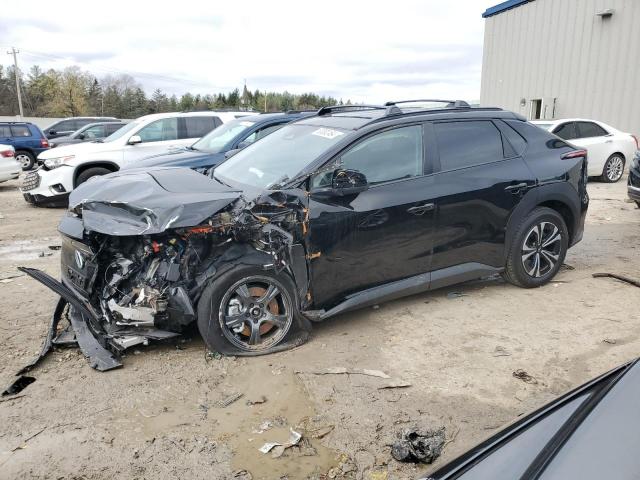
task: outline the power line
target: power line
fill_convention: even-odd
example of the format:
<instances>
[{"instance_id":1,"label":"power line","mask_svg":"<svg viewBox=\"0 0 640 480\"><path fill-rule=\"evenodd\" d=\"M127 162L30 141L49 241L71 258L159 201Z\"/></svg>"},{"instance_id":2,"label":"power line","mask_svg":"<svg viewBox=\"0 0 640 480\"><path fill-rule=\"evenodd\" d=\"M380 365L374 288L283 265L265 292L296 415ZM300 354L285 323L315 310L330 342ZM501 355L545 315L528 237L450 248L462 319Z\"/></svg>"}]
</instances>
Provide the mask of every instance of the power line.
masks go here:
<instances>
[{"instance_id":1,"label":"power line","mask_svg":"<svg viewBox=\"0 0 640 480\"><path fill-rule=\"evenodd\" d=\"M17 54L19 51L15 47L11 47L11 51L6 54L13 55L14 63L14 74L16 82L16 87L19 109L19 114L21 119L24 115L22 102L21 91L19 81L19 76L20 78L18 67L17 58Z\"/></svg>"}]
</instances>

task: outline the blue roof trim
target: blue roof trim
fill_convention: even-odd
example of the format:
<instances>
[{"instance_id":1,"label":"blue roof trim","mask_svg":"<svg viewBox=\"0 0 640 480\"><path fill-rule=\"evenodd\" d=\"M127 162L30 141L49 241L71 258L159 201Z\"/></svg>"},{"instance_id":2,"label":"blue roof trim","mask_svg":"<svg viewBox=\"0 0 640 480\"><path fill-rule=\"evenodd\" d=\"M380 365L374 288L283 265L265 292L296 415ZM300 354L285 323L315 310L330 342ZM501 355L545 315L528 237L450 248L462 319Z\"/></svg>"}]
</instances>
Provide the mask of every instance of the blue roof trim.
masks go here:
<instances>
[{"instance_id":1,"label":"blue roof trim","mask_svg":"<svg viewBox=\"0 0 640 480\"><path fill-rule=\"evenodd\" d=\"M535 0L508 0L492 7L487 8L487 9L482 15L483 19L497 14L510 9L515 8L523 4L528 3Z\"/></svg>"}]
</instances>

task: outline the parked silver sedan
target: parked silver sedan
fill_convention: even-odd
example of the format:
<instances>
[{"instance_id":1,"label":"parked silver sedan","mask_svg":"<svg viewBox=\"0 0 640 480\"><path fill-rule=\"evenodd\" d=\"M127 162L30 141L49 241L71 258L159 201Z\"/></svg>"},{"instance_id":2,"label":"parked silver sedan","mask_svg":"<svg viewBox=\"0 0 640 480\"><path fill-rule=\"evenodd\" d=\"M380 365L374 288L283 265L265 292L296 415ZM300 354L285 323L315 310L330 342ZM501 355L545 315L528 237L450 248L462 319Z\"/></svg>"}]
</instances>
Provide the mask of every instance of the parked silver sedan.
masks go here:
<instances>
[{"instance_id":1,"label":"parked silver sedan","mask_svg":"<svg viewBox=\"0 0 640 480\"><path fill-rule=\"evenodd\" d=\"M16 160L14 147L10 145L0 144L0 182L4 182L10 180L18 178L22 168L20 163Z\"/></svg>"}]
</instances>

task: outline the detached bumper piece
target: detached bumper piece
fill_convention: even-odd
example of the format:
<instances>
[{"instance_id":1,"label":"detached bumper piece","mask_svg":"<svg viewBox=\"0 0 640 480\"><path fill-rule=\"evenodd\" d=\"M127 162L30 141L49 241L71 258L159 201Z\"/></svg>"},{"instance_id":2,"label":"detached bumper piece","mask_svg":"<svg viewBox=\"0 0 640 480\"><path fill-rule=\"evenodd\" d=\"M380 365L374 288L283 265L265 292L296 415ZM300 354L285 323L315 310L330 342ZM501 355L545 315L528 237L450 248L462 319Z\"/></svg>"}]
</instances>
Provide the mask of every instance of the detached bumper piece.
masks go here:
<instances>
[{"instance_id":1,"label":"detached bumper piece","mask_svg":"<svg viewBox=\"0 0 640 480\"><path fill-rule=\"evenodd\" d=\"M100 371L105 371L122 366L117 354L108 349L108 340L106 334L100 331L99 323L89 308L67 287L47 274L38 270L24 267L20 267L19 269L55 292L61 297L56 307L48 334L39 357L28 368L35 366L46 354L54 344L61 345L75 341L83 353L89 360L92 367ZM72 330L67 329L58 335L56 330L68 303L70 307L68 315ZM75 336L75 340L71 337L72 331Z\"/></svg>"}]
</instances>

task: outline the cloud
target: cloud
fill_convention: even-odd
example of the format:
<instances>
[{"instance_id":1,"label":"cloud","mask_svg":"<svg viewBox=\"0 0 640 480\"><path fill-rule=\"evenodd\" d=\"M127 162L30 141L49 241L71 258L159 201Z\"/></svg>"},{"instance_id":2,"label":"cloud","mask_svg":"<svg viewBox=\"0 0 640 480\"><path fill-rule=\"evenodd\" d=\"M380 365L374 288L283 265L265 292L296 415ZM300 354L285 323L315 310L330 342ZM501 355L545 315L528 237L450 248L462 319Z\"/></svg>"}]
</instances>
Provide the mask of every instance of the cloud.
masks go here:
<instances>
[{"instance_id":1,"label":"cloud","mask_svg":"<svg viewBox=\"0 0 640 480\"><path fill-rule=\"evenodd\" d=\"M114 2L98 12L69 3L68 8L51 9L43 0L32 0L30 10L48 12L45 21L21 13L17 9L5 10L0 21L0 46L14 45L27 53L19 55L22 69L37 63L44 68L62 68L75 64L99 77L109 74L129 73L150 92L159 87L170 94L194 93L214 93L241 88L245 79L251 90L287 90L293 93L314 92L354 101L379 102L392 98L433 97L478 98L484 24L477 0L440 1L406 0L382 7L374 2L326 0L315 4L289 0L275 2L246 1L241 4L230 2L184 1L178 9L159 1L151 8L148 2Z\"/></svg>"}]
</instances>

